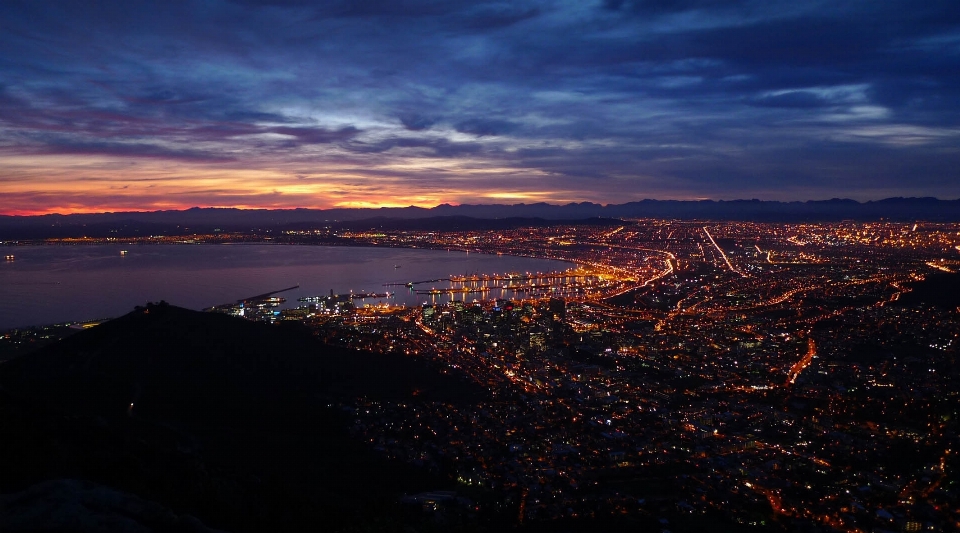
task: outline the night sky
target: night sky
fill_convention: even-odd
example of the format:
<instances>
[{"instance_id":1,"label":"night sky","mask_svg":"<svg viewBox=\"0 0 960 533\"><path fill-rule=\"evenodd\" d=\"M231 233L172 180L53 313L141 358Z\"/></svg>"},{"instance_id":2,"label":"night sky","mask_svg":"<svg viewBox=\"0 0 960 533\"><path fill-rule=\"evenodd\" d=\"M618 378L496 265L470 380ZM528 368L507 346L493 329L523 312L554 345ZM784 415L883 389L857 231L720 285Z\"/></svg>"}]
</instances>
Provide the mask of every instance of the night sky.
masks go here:
<instances>
[{"instance_id":1,"label":"night sky","mask_svg":"<svg viewBox=\"0 0 960 533\"><path fill-rule=\"evenodd\" d=\"M455 0L125 2L0 1L0 214L185 208L192 206L287 207L433 206L442 203L623 202L644 199L747 198L801 200L843 197L866 200L897 196L960 197L960 0L600 1L466 2Z\"/></svg>"}]
</instances>

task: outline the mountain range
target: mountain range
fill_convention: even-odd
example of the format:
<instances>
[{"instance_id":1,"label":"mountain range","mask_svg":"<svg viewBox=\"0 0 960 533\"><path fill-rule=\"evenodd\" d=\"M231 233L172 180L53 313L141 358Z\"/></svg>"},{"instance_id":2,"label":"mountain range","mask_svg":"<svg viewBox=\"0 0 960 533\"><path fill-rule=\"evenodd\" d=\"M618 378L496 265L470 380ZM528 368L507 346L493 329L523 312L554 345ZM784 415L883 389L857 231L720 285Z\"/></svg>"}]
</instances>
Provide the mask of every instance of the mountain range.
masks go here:
<instances>
[{"instance_id":1,"label":"mountain range","mask_svg":"<svg viewBox=\"0 0 960 533\"><path fill-rule=\"evenodd\" d=\"M367 209L338 208L330 209L266 209L196 208L164 211L22 216L0 216L0 240L77 236L173 234L203 233L217 230L226 231L280 230L295 227L349 227L357 229L389 226L404 227L396 221L421 219L416 229L448 229L450 218L487 220L498 219L557 221L578 221L595 218L608 219L652 218L706 220L736 220L770 222L822 222L848 220L943 221L960 221L960 200L942 200L935 198L898 198L861 202L848 199L796 202L748 200L712 201L643 200L621 204L604 205L586 202L557 205L544 203L522 204L444 204L431 208L414 207ZM437 219L432 225L428 219Z\"/></svg>"}]
</instances>

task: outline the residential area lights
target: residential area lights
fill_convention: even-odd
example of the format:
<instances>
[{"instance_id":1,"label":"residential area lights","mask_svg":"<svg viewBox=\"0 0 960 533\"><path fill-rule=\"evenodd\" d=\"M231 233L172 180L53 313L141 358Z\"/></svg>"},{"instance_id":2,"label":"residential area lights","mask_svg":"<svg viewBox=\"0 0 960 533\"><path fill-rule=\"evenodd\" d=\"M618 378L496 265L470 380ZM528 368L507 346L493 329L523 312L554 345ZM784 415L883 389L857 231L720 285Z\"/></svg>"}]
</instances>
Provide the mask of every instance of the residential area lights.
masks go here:
<instances>
[{"instance_id":1,"label":"residential area lights","mask_svg":"<svg viewBox=\"0 0 960 533\"><path fill-rule=\"evenodd\" d=\"M954 450L960 441L958 358L960 311L950 271L960 269L960 224L909 222L786 224L643 219L610 226L568 225L493 231L391 231L344 234L321 229L274 234L190 235L193 242L223 242L227 239L282 243L412 247L560 259L576 270L539 274L551 280L507 282L530 290L477 292L469 301L452 289L483 281L438 281L427 305L408 307L365 307L361 301L317 300L296 308L260 313L248 306L243 316L263 321L299 320L328 343L399 356L421 358L481 386L491 398L469 405L425 401L349 401L337 406L354 421L351 432L382 455L452 475L503 497L527 524L585 517L652 517L700 531L719 520L762 529L763 522L792 530L885 531L951 531L960 529L960 501L952 484L960 466ZM26 332L6 339L21 342Z\"/></svg>"},{"instance_id":2,"label":"residential area lights","mask_svg":"<svg viewBox=\"0 0 960 533\"><path fill-rule=\"evenodd\" d=\"M729 260L727 256L719 246L716 242L713 237L708 230L704 225L703 230L707 236L711 243L716 249L721 256L724 261L729 269L733 272L746 276L733 267Z\"/></svg>"}]
</instances>

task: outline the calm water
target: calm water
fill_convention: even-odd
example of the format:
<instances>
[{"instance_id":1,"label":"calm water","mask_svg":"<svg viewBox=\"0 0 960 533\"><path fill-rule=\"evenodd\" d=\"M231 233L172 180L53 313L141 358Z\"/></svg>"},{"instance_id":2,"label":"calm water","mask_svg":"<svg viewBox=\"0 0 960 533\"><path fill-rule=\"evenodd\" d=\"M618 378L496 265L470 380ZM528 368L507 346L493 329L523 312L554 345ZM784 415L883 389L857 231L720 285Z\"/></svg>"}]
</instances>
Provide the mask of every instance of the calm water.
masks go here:
<instances>
[{"instance_id":1,"label":"calm water","mask_svg":"<svg viewBox=\"0 0 960 533\"><path fill-rule=\"evenodd\" d=\"M571 264L558 261L445 251L363 247L335 247L231 244L227 245L161 245L47 246L0 248L4 254L15 254L15 261L0 263L0 329L120 316L149 301L165 300L172 304L196 310L300 284L300 288L279 294L288 299L286 307L296 307L300 296L328 295L331 289L336 293L396 293L389 303L414 305L432 301L450 301L450 296L418 295L405 287L384 287L384 283L404 283L473 273L542 272L567 270ZM449 287L449 282L417 285L421 289ZM456 298L471 301L480 295L470 294ZM488 297L500 297L499 292L490 292Z\"/></svg>"},{"instance_id":2,"label":"calm water","mask_svg":"<svg viewBox=\"0 0 960 533\"><path fill-rule=\"evenodd\" d=\"M936 273L928 275L924 281L907 284L913 290L905 294L897 301L901 305L913 305L924 303L951 310L960 307L960 274L952 273Z\"/></svg>"}]
</instances>

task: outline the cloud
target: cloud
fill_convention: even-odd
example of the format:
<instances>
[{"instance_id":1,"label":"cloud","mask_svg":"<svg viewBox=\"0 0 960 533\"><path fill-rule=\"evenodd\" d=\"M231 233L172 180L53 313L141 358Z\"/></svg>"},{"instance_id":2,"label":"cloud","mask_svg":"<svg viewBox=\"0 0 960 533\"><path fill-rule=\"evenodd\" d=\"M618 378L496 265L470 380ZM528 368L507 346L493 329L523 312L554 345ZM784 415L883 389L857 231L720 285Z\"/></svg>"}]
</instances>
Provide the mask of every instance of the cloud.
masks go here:
<instances>
[{"instance_id":1,"label":"cloud","mask_svg":"<svg viewBox=\"0 0 960 533\"><path fill-rule=\"evenodd\" d=\"M832 104L820 96L814 93L799 91L791 91L774 94L767 94L756 97L748 101L752 105L767 107L802 108L815 108L828 106Z\"/></svg>"},{"instance_id":2,"label":"cloud","mask_svg":"<svg viewBox=\"0 0 960 533\"><path fill-rule=\"evenodd\" d=\"M453 142L445 138L423 138L401 137L390 137L373 142L353 142L344 146L354 152L366 154L383 153L395 149L404 149L405 157L416 158L421 157L458 158L466 156L479 154L485 149L481 143L467 141Z\"/></svg>"},{"instance_id":3,"label":"cloud","mask_svg":"<svg viewBox=\"0 0 960 533\"><path fill-rule=\"evenodd\" d=\"M413 131L420 131L428 129L438 121L431 117L412 112L407 113L401 113L398 117L404 128Z\"/></svg>"},{"instance_id":4,"label":"cloud","mask_svg":"<svg viewBox=\"0 0 960 533\"><path fill-rule=\"evenodd\" d=\"M514 122L498 119L467 119L456 124L455 128L458 132L481 136L499 135L509 133L517 129L519 125Z\"/></svg>"},{"instance_id":5,"label":"cloud","mask_svg":"<svg viewBox=\"0 0 960 533\"><path fill-rule=\"evenodd\" d=\"M464 27L476 30L487 30L511 26L520 22L534 18L541 14L541 10L536 7L527 7L506 3L496 3L492 4L482 4L474 8L467 10L459 17Z\"/></svg>"},{"instance_id":6,"label":"cloud","mask_svg":"<svg viewBox=\"0 0 960 533\"><path fill-rule=\"evenodd\" d=\"M617 11L648 14L653 13L661 13L680 12L698 9L728 8L745 5L746 1L730 0L603 0L602 4L603 8L612 11Z\"/></svg>"},{"instance_id":7,"label":"cloud","mask_svg":"<svg viewBox=\"0 0 960 533\"><path fill-rule=\"evenodd\" d=\"M881 190L946 197L960 195L953 132L960 128L960 4L952 0L837 3L776 0L610 0L591 3L542 0L521 4L498 1L439 0L310 2L293 0L102 4L11 2L0 4L6 30L0 40L0 165L19 155L32 155L22 176L69 175L59 158L70 154L76 166L169 161L182 175L249 170L272 176L310 175L299 184L360 180L406 198L436 198L398 192L425 183L461 198L494 185L509 188L527 179L560 198L615 202L625 197L772 196L815 198L849 195L865 199ZM226 193L219 174L209 189ZM896 161L916 163L923 172L912 172ZM329 187L350 194L360 189Z\"/></svg>"},{"instance_id":8,"label":"cloud","mask_svg":"<svg viewBox=\"0 0 960 533\"><path fill-rule=\"evenodd\" d=\"M97 142L75 141L60 137L47 137L42 145L34 147L30 152L36 154L43 154L60 155L64 154L110 156L140 159L144 158L199 162L223 162L234 161L235 157L230 155L180 147L173 148L146 143L126 142Z\"/></svg>"},{"instance_id":9,"label":"cloud","mask_svg":"<svg viewBox=\"0 0 960 533\"><path fill-rule=\"evenodd\" d=\"M324 144L347 140L357 136L361 132L357 128L351 127L346 127L335 130L330 130L322 128L290 127L275 127L264 131L294 137L301 144Z\"/></svg>"}]
</instances>

